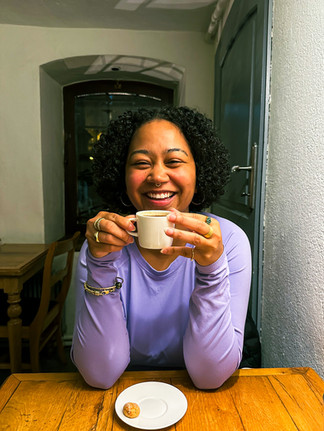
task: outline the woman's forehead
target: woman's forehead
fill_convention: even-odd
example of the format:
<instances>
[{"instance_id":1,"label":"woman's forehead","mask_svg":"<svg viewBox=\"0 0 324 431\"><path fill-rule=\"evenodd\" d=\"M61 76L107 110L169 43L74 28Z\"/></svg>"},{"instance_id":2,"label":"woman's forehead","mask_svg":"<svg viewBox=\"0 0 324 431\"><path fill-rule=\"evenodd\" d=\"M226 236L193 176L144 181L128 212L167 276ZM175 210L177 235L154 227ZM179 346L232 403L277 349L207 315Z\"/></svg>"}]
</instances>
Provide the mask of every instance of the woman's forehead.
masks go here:
<instances>
[{"instance_id":1,"label":"woman's forehead","mask_svg":"<svg viewBox=\"0 0 324 431\"><path fill-rule=\"evenodd\" d=\"M140 150L155 151L159 150L165 152L178 151L182 150L188 155L191 153L190 148L183 134L177 125L169 121L161 119L156 119L144 124L138 128L133 137L129 149L129 154Z\"/></svg>"}]
</instances>

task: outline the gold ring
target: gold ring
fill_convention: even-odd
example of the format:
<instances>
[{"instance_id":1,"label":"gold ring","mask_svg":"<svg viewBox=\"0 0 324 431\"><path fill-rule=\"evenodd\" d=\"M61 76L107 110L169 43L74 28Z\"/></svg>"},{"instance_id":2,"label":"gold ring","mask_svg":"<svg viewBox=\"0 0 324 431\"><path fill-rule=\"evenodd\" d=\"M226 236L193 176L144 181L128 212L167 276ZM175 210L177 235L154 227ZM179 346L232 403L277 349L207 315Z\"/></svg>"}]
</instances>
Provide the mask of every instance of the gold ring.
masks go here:
<instances>
[{"instance_id":1,"label":"gold ring","mask_svg":"<svg viewBox=\"0 0 324 431\"><path fill-rule=\"evenodd\" d=\"M94 235L95 239L97 243L100 243L99 236L98 238L99 232L100 231L96 231Z\"/></svg>"},{"instance_id":2,"label":"gold ring","mask_svg":"<svg viewBox=\"0 0 324 431\"><path fill-rule=\"evenodd\" d=\"M212 227L210 225L209 228L209 232L208 230L207 234L202 235L207 239L208 239L213 235L213 231L214 232Z\"/></svg>"},{"instance_id":3,"label":"gold ring","mask_svg":"<svg viewBox=\"0 0 324 431\"><path fill-rule=\"evenodd\" d=\"M194 253L195 247L192 247L191 250L191 256L190 260L193 261L194 259Z\"/></svg>"}]
</instances>

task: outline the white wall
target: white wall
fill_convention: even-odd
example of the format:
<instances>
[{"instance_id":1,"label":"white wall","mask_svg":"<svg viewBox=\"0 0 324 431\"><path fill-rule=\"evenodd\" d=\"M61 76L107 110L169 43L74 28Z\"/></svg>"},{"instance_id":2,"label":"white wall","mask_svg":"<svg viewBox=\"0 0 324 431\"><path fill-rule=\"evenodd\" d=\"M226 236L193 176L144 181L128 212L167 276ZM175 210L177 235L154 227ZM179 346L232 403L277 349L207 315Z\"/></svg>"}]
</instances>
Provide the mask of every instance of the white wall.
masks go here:
<instances>
[{"instance_id":1,"label":"white wall","mask_svg":"<svg viewBox=\"0 0 324 431\"><path fill-rule=\"evenodd\" d=\"M57 188L62 177L62 166L58 166L62 159L63 140L62 121L57 112L50 126L49 118L53 114L50 105L40 107L40 65L54 60L74 56L115 54L134 55L161 59L181 65L186 69L184 102L190 106L199 108L203 112L211 116L213 111L213 45L205 43L203 34L183 32L158 32L97 29L64 29L6 25L0 25L0 92L1 96L0 109L1 148L0 195L0 237L3 242L47 242L58 238L63 232L62 210L64 203L62 191ZM53 108L60 103L58 89L55 83L43 74L42 78L49 98L53 99ZM55 195L50 195L53 186ZM43 177L42 164L45 168ZM59 144L60 148L52 149Z\"/></svg>"},{"instance_id":2,"label":"white wall","mask_svg":"<svg viewBox=\"0 0 324 431\"><path fill-rule=\"evenodd\" d=\"M262 334L263 366L311 366L324 378L324 104L324 2L315 0L301 2L294 0L274 1L273 39L268 169L266 191L264 272Z\"/></svg>"}]
</instances>

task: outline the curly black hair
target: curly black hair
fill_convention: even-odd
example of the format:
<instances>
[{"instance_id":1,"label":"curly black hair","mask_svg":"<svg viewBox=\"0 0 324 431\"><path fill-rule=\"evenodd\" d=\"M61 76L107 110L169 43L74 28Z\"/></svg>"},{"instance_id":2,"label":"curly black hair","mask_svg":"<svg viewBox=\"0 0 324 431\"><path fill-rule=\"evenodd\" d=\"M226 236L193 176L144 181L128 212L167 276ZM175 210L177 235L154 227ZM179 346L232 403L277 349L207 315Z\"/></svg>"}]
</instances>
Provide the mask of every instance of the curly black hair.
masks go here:
<instances>
[{"instance_id":1,"label":"curly black hair","mask_svg":"<svg viewBox=\"0 0 324 431\"><path fill-rule=\"evenodd\" d=\"M125 207L126 190L125 179L125 168L128 151L134 133L144 124L157 119L163 119L171 122L179 128L184 136L192 152L196 166L196 192L188 210L196 212L206 208L220 196L224 193L224 188L229 178L230 171L227 150L219 138L211 120L197 110L186 107L178 107L169 106L156 110L140 109L136 111L128 111L121 115L115 120L111 121L106 134L102 134L98 142L93 147L93 178L97 192L107 206L108 210L124 214L125 212L132 213L137 212L133 206ZM125 198L121 199L122 193Z\"/></svg>"}]
</instances>

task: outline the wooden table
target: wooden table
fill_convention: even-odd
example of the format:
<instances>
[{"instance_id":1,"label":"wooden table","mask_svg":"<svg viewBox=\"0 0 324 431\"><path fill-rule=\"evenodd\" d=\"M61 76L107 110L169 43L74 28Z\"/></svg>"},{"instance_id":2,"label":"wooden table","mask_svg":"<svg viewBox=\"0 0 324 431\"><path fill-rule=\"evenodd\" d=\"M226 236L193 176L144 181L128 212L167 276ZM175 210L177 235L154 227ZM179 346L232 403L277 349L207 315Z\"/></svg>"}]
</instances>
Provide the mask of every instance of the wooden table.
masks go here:
<instances>
[{"instance_id":1,"label":"wooden table","mask_svg":"<svg viewBox=\"0 0 324 431\"><path fill-rule=\"evenodd\" d=\"M9 319L7 327L9 339L9 345L11 369L12 372L21 371L21 321L20 316L21 312L20 299L20 293L23 287L23 283L33 276L43 267L47 250L49 246L45 244L4 244L0 246L0 287L7 295L8 308L7 312L10 319Z\"/></svg>"},{"instance_id":2,"label":"wooden table","mask_svg":"<svg viewBox=\"0 0 324 431\"><path fill-rule=\"evenodd\" d=\"M189 431L232 431L236 430L255 431L323 431L323 404L324 382L311 368L275 368L271 369L243 369L238 371L218 390L201 391L194 387L186 371L125 372L112 389L102 390L89 387L77 373L27 374L14 374L9 377L0 390L0 430L27 430L40 431L65 430L72 431L93 430L135 430L119 419L114 411L115 400L124 389L136 383L150 380L161 381L174 385L184 393L188 402L188 408L183 418L166 430Z\"/></svg>"}]
</instances>

